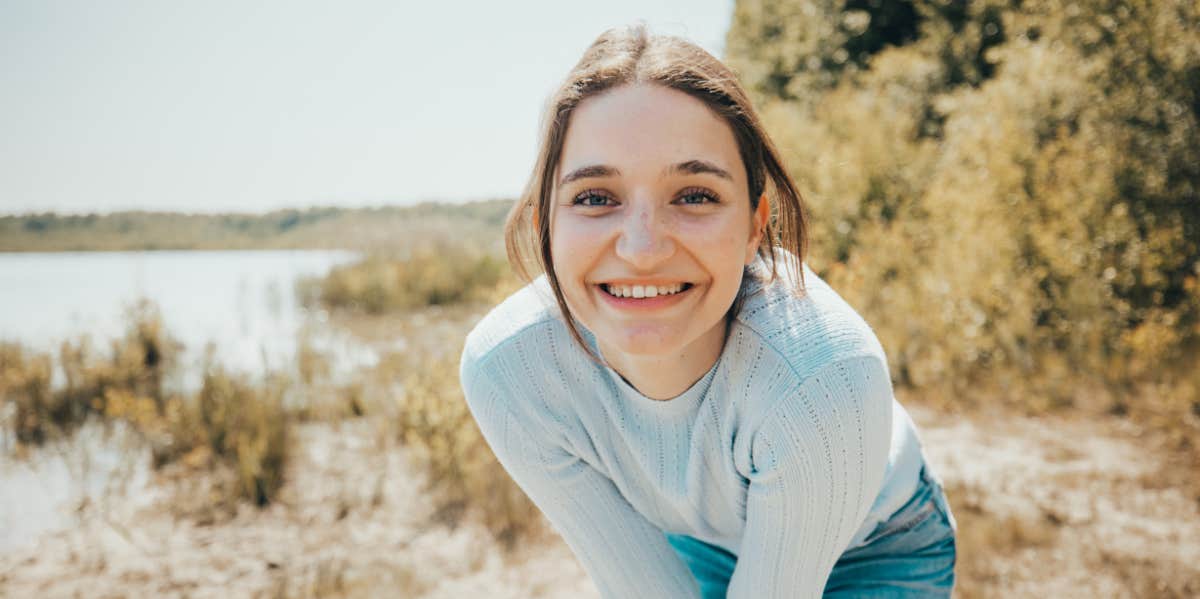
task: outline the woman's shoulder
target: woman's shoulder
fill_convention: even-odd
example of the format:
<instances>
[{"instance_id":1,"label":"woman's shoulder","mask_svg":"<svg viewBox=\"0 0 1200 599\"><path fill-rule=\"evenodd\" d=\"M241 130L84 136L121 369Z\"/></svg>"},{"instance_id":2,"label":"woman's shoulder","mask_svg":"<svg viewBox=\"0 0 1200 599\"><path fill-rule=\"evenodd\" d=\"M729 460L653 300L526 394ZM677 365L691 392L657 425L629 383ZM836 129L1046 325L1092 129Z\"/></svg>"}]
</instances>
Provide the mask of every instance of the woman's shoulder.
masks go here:
<instances>
[{"instance_id":1,"label":"woman's shoulder","mask_svg":"<svg viewBox=\"0 0 1200 599\"><path fill-rule=\"evenodd\" d=\"M536 335L539 328L561 321L560 312L545 275L543 274L509 296L490 310L478 321L467 335L464 344L462 359L463 369L481 363L488 357L513 341L532 334Z\"/></svg>"},{"instance_id":2,"label":"woman's shoulder","mask_svg":"<svg viewBox=\"0 0 1200 599\"><path fill-rule=\"evenodd\" d=\"M797 262L796 256L782 248L775 248L777 278L769 281L765 279L769 266L761 258L753 264L745 292L747 296L737 316L737 323L786 362L797 375L804 377L831 363L869 356L874 356L886 364L886 356L878 337L863 317L805 263L800 264L803 275L803 289L799 290L791 271Z\"/></svg>"}]
</instances>

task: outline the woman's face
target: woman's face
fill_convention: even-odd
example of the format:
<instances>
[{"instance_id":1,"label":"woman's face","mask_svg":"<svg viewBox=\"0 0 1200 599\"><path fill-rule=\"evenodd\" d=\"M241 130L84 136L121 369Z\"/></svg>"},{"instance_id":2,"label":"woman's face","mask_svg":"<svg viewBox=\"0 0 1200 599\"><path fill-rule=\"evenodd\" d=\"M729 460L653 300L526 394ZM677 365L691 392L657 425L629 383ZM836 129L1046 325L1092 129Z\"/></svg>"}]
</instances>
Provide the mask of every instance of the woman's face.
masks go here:
<instances>
[{"instance_id":1,"label":"woman's face","mask_svg":"<svg viewBox=\"0 0 1200 599\"><path fill-rule=\"evenodd\" d=\"M583 101L571 116L555 180L550 217L551 250L556 274L571 313L596 336L604 351L616 350L626 354L687 356L694 342L723 344L724 317L739 291L744 266L753 260L767 214L766 201L752 220L745 172L732 129L701 102L685 93L657 85L622 86Z\"/></svg>"}]
</instances>

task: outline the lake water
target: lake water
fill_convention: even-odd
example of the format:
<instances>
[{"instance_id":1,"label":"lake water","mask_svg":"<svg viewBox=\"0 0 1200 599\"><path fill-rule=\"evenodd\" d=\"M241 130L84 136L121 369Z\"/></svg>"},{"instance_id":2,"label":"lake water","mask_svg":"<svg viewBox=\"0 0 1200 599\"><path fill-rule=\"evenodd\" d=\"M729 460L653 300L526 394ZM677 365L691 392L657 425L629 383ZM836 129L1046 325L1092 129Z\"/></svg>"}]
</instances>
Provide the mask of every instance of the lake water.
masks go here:
<instances>
[{"instance_id":1,"label":"lake water","mask_svg":"<svg viewBox=\"0 0 1200 599\"><path fill-rule=\"evenodd\" d=\"M255 374L293 362L297 332L307 323L324 321L324 311L307 311L298 303L293 286L300 277L325 275L332 267L357 259L357 252L318 250L273 250L269 251L180 251L118 252L0 253L0 339L19 342L40 351L54 351L62 340L89 333L97 350L107 349L107 340L121 336L129 322L124 311L142 296L159 306L167 332L185 345L185 360L198 361L207 342L215 342L217 360L232 369ZM337 357L354 360L355 346L345 345ZM326 338L313 343L337 343Z\"/></svg>"},{"instance_id":2,"label":"lake water","mask_svg":"<svg viewBox=\"0 0 1200 599\"><path fill-rule=\"evenodd\" d=\"M124 311L139 298L146 298L158 305L166 332L185 345L179 387L194 388L200 380L199 360L208 341L216 344L215 358L229 369L255 375L293 365L298 335L302 328L309 332L308 343L329 356L335 373L370 364L378 358L365 346L321 324L327 319L323 310L306 310L297 299L293 286L299 278L326 274L333 267L358 258L352 251L164 251L146 252L0 253L0 340L16 341L38 351L55 351L61 341L89 334L97 351L107 352L107 340L121 336L129 322ZM41 449L28 460L12 462L0 454L0 551L34 541L39 534L71 525L72 507L85 497L94 498L117 480L131 498L145 497L148 455L129 461L129 447L89 425L69 443ZM0 432L0 450L9 444Z\"/></svg>"}]
</instances>

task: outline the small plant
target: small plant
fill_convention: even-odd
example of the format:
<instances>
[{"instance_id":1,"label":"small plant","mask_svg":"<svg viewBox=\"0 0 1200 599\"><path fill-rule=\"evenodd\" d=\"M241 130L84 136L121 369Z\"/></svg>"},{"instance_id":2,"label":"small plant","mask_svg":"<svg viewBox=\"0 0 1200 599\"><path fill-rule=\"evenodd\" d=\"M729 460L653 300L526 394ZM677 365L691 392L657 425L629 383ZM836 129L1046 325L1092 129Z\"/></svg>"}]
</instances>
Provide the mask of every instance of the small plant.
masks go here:
<instances>
[{"instance_id":1,"label":"small plant","mask_svg":"<svg viewBox=\"0 0 1200 599\"><path fill-rule=\"evenodd\" d=\"M52 392L50 386L52 363L48 355L31 355L20 345L5 341L0 346L0 414L6 417L5 427L12 431L18 447L29 444L36 445L45 442L50 435L61 431L60 422L74 419L64 413L68 410L62 403L60 397Z\"/></svg>"},{"instance_id":2,"label":"small plant","mask_svg":"<svg viewBox=\"0 0 1200 599\"><path fill-rule=\"evenodd\" d=\"M108 355L97 355L86 335L74 341L64 341L59 347L58 362L63 374L63 384L53 387L54 360L48 355L31 353L15 343L0 343L0 402L12 406L11 427L18 444L37 446L49 440L70 434L88 418L94 416L123 417L135 402L139 407L139 418L147 420L146 405L157 415L161 415L165 398L165 380L175 367L182 345L166 333L158 309L144 298L126 310L127 330L122 337L112 341ZM110 400L119 404L109 407Z\"/></svg>"},{"instance_id":3,"label":"small plant","mask_svg":"<svg viewBox=\"0 0 1200 599\"><path fill-rule=\"evenodd\" d=\"M286 380L271 378L257 386L232 375L210 362L206 365L201 389L193 395L173 397L168 404L160 443L156 444L153 453L155 466L160 466L182 459L189 466L221 466L233 472L233 483L223 500L245 500L257 506L265 506L273 500L283 483L284 470L289 456L290 431L294 418L285 409L284 396L290 385Z\"/></svg>"}]
</instances>

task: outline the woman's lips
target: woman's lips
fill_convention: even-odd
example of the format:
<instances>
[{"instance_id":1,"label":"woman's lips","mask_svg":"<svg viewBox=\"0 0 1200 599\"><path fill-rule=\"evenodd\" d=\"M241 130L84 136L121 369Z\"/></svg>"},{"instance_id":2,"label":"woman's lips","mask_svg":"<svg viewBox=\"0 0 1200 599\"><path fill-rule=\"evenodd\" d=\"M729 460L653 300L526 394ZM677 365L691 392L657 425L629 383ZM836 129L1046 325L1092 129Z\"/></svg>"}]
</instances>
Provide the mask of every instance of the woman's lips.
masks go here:
<instances>
[{"instance_id":1,"label":"woman's lips","mask_svg":"<svg viewBox=\"0 0 1200 599\"><path fill-rule=\"evenodd\" d=\"M629 297L617 297L608 292L599 284L593 285L596 291L606 303L616 308L627 310L655 310L675 305L682 301L694 291L696 285L688 283L684 285L683 289L677 293L652 297L639 298Z\"/></svg>"}]
</instances>

